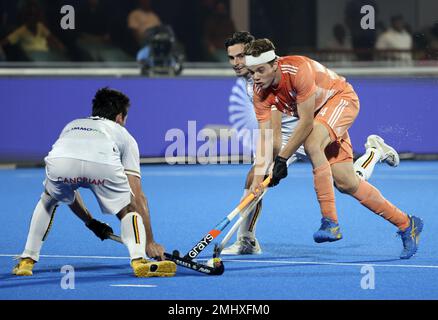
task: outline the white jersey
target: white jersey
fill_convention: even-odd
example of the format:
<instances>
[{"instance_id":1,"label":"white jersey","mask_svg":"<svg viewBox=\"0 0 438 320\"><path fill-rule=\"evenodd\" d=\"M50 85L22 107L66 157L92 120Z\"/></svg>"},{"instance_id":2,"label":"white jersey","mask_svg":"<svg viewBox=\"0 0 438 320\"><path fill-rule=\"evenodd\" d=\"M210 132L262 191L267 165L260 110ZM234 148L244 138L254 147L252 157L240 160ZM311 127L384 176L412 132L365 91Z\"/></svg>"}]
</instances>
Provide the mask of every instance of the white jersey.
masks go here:
<instances>
[{"instance_id":1,"label":"white jersey","mask_svg":"<svg viewBox=\"0 0 438 320\"><path fill-rule=\"evenodd\" d=\"M252 103L253 99L254 93L253 87L254 89L254 82L252 78L245 78L246 80L246 88L247 94L251 101Z\"/></svg>"},{"instance_id":2,"label":"white jersey","mask_svg":"<svg viewBox=\"0 0 438 320\"><path fill-rule=\"evenodd\" d=\"M63 158L67 158L80 160L109 165L119 166L122 165L126 173L140 177L140 165L139 150L137 142L125 128L113 121L98 117L91 117L75 120L67 124L62 131L58 139L53 146L46 159Z\"/></svg>"}]
</instances>

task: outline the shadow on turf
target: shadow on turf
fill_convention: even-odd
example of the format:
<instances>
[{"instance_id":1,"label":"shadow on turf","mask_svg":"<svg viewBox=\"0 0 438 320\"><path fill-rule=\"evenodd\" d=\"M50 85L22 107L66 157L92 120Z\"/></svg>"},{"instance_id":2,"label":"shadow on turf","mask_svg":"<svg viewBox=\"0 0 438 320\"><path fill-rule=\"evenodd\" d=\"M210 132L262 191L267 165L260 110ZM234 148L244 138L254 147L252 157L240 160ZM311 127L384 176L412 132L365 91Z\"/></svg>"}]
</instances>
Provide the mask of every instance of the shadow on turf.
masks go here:
<instances>
[{"instance_id":1,"label":"shadow on turf","mask_svg":"<svg viewBox=\"0 0 438 320\"><path fill-rule=\"evenodd\" d=\"M253 265L251 266L246 265L242 266L230 266L232 259L225 262L225 275L231 272L233 276L243 276L239 271L276 270L269 275L272 276L303 276L302 270L298 271L295 269L303 267L313 267L322 266L334 269L334 266L322 264L318 264L318 260L313 263L290 264ZM0 280L13 280L14 283L7 284L3 283L1 288L10 288L22 286L27 286L51 284L59 284L63 276L57 268L46 268L48 269L36 270L33 277L18 277L11 274L6 274L0 275ZM87 277L83 273L75 279L77 283L92 283L103 282L107 280L115 280L115 277L127 277L131 280L137 279L133 275L128 265L102 265L100 266L85 266L75 267L75 272L99 271L104 270L122 270L126 269L130 271L114 274L97 276L94 274ZM357 272L319 272L305 272L305 277L313 276L317 277L324 276L330 277L349 274L352 275L357 275ZM175 277L191 277L195 276L206 277L211 277L182 267L178 267L178 271ZM356 263L358 268L367 264L382 262L396 262L400 259L380 259L378 260L368 260L340 262L338 263ZM289 268L293 273L288 272L286 273L276 271L285 268ZM299 257L281 257L281 259L287 259L300 258ZM50 274L50 277L40 277L40 274ZM263 271L265 277L268 273ZM347 266L351 268L356 266ZM259 260L267 260L268 258ZM248 264L252 263L248 260Z\"/></svg>"},{"instance_id":2,"label":"shadow on turf","mask_svg":"<svg viewBox=\"0 0 438 320\"><path fill-rule=\"evenodd\" d=\"M263 255L251 256L246 255L245 257L251 257L252 259L263 260L283 258L298 259L316 259L320 260L322 258L339 260L340 258L345 259L349 257L354 260L354 257L366 259L366 257L380 258L384 259L389 256L398 256L399 251L394 252L382 251L370 253L369 245L363 244L350 244L346 245L339 243L329 243L305 245L301 244L281 243L267 243L262 245ZM226 256L230 258L234 256Z\"/></svg>"},{"instance_id":3,"label":"shadow on turf","mask_svg":"<svg viewBox=\"0 0 438 320\"><path fill-rule=\"evenodd\" d=\"M313 263L291 264L284 263L286 264L257 265L249 266L246 263L245 266L229 266L232 264L232 260L225 261L225 274L228 272L238 272L233 274L234 276L242 277L242 273L238 271L256 271L258 270L263 271L260 275L267 276L273 276L277 277L288 276L295 276L299 277L303 276L310 277L319 277L323 276L330 277L346 275L357 276L358 272L356 271L350 271L334 272L335 268L354 268L358 268L358 270L365 265L380 262L396 262L401 260L399 259L387 259L381 260L354 261L338 262L341 263L346 263L357 264L357 266L352 265L342 266L319 264L317 260ZM321 267L321 266L333 271L320 272L322 271L310 272L307 269L305 272L300 268L305 267ZM289 268L291 272L279 272L278 269L283 269L285 268ZM269 273L265 270L272 270L273 272ZM254 276L253 272L250 276ZM252 262L248 262L249 265Z\"/></svg>"},{"instance_id":4,"label":"shadow on turf","mask_svg":"<svg viewBox=\"0 0 438 320\"><path fill-rule=\"evenodd\" d=\"M18 279L22 279L43 280L48 281L48 283L53 282L57 282L60 280L58 278L54 279L50 276L56 275L60 278L65 275L61 271L62 264L58 266L54 266L38 269L38 266L35 266L34 271L34 276L30 277L18 277L10 273L0 274L0 280ZM73 265L75 273L80 272L114 270L129 270L129 272L123 273L119 273L116 275L132 275L131 269L129 265L122 265L85 265L81 265L77 266ZM11 265L11 270L12 272L13 265ZM16 285L12 285L9 287L13 287ZM45 274L48 277L44 277ZM96 278L95 274L94 276L95 280ZM115 277L112 274L111 277ZM82 277L78 278L82 280ZM51 279L49 282L47 279ZM33 280L32 283L36 283ZM6 287L4 284L2 287ZM43 276L43 278L39 276ZM97 277L100 279L101 277Z\"/></svg>"}]
</instances>

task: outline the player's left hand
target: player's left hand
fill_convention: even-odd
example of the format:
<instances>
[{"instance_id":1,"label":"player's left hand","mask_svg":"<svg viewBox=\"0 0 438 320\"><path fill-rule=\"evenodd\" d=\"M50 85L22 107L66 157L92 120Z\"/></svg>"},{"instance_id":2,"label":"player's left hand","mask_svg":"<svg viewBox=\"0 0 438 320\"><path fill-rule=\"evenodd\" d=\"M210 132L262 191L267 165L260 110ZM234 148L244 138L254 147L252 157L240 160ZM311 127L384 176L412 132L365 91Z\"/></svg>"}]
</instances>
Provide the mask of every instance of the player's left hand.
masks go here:
<instances>
[{"instance_id":1,"label":"player's left hand","mask_svg":"<svg viewBox=\"0 0 438 320\"><path fill-rule=\"evenodd\" d=\"M287 159L280 156L276 156L273 169L272 172L271 181L269 185L268 186L270 187L275 186L279 184L280 180L286 177L288 173L287 168Z\"/></svg>"},{"instance_id":2,"label":"player's left hand","mask_svg":"<svg viewBox=\"0 0 438 320\"><path fill-rule=\"evenodd\" d=\"M86 226L99 238L103 241L103 240L108 239L109 235L113 233L113 229L107 224L95 219L91 219L90 221L86 223Z\"/></svg>"},{"instance_id":3,"label":"player's left hand","mask_svg":"<svg viewBox=\"0 0 438 320\"><path fill-rule=\"evenodd\" d=\"M160 261L165 260L164 253L165 250L164 247L159 244L155 242L148 242L146 245L146 253L148 257L153 258Z\"/></svg>"}]
</instances>

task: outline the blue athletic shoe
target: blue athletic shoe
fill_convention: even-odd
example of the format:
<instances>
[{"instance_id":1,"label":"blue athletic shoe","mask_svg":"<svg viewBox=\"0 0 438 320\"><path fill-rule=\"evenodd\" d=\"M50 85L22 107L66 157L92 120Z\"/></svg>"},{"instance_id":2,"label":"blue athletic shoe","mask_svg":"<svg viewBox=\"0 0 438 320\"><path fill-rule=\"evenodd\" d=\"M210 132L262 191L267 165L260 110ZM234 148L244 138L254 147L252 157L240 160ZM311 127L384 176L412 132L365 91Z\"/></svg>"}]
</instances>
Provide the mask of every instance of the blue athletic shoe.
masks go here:
<instances>
[{"instance_id":1,"label":"blue athletic shoe","mask_svg":"<svg viewBox=\"0 0 438 320\"><path fill-rule=\"evenodd\" d=\"M404 231L400 231L396 232L400 235L403 243L403 250L400 256L400 259L409 259L417 252L420 233L422 232L423 226L423 222L420 218L413 216L409 216L410 224L408 228Z\"/></svg>"},{"instance_id":2,"label":"blue athletic shoe","mask_svg":"<svg viewBox=\"0 0 438 320\"><path fill-rule=\"evenodd\" d=\"M333 242L342 239L342 233L341 235L339 224L327 218L322 218L321 221L321 225L320 229L316 232L315 232L313 236L316 243L329 242Z\"/></svg>"}]
</instances>

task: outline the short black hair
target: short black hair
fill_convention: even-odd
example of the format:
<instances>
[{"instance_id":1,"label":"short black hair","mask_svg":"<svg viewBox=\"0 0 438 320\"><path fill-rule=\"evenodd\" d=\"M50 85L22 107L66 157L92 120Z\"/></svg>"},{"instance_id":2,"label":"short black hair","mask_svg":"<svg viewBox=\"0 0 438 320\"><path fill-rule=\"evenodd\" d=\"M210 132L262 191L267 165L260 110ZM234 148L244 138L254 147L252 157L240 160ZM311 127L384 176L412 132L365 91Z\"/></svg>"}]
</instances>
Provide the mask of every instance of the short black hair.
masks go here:
<instances>
[{"instance_id":1,"label":"short black hair","mask_svg":"<svg viewBox=\"0 0 438 320\"><path fill-rule=\"evenodd\" d=\"M249 32L245 31L238 31L233 34L232 37L225 40L225 47L226 49L231 46L238 44L242 44L246 45L246 44L250 43L255 40L255 37L250 34Z\"/></svg>"},{"instance_id":2,"label":"short black hair","mask_svg":"<svg viewBox=\"0 0 438 320\"><path fill-rule=\"evenodd\" d=\"M119 91L105 87L98 90L95 95L92 101L92 116L96 116L104 118L115 121L117 115L122 113L124 119L128 113L128 109L130 106L130 100L126 95Z\"/></svg>"}]
</instances>

